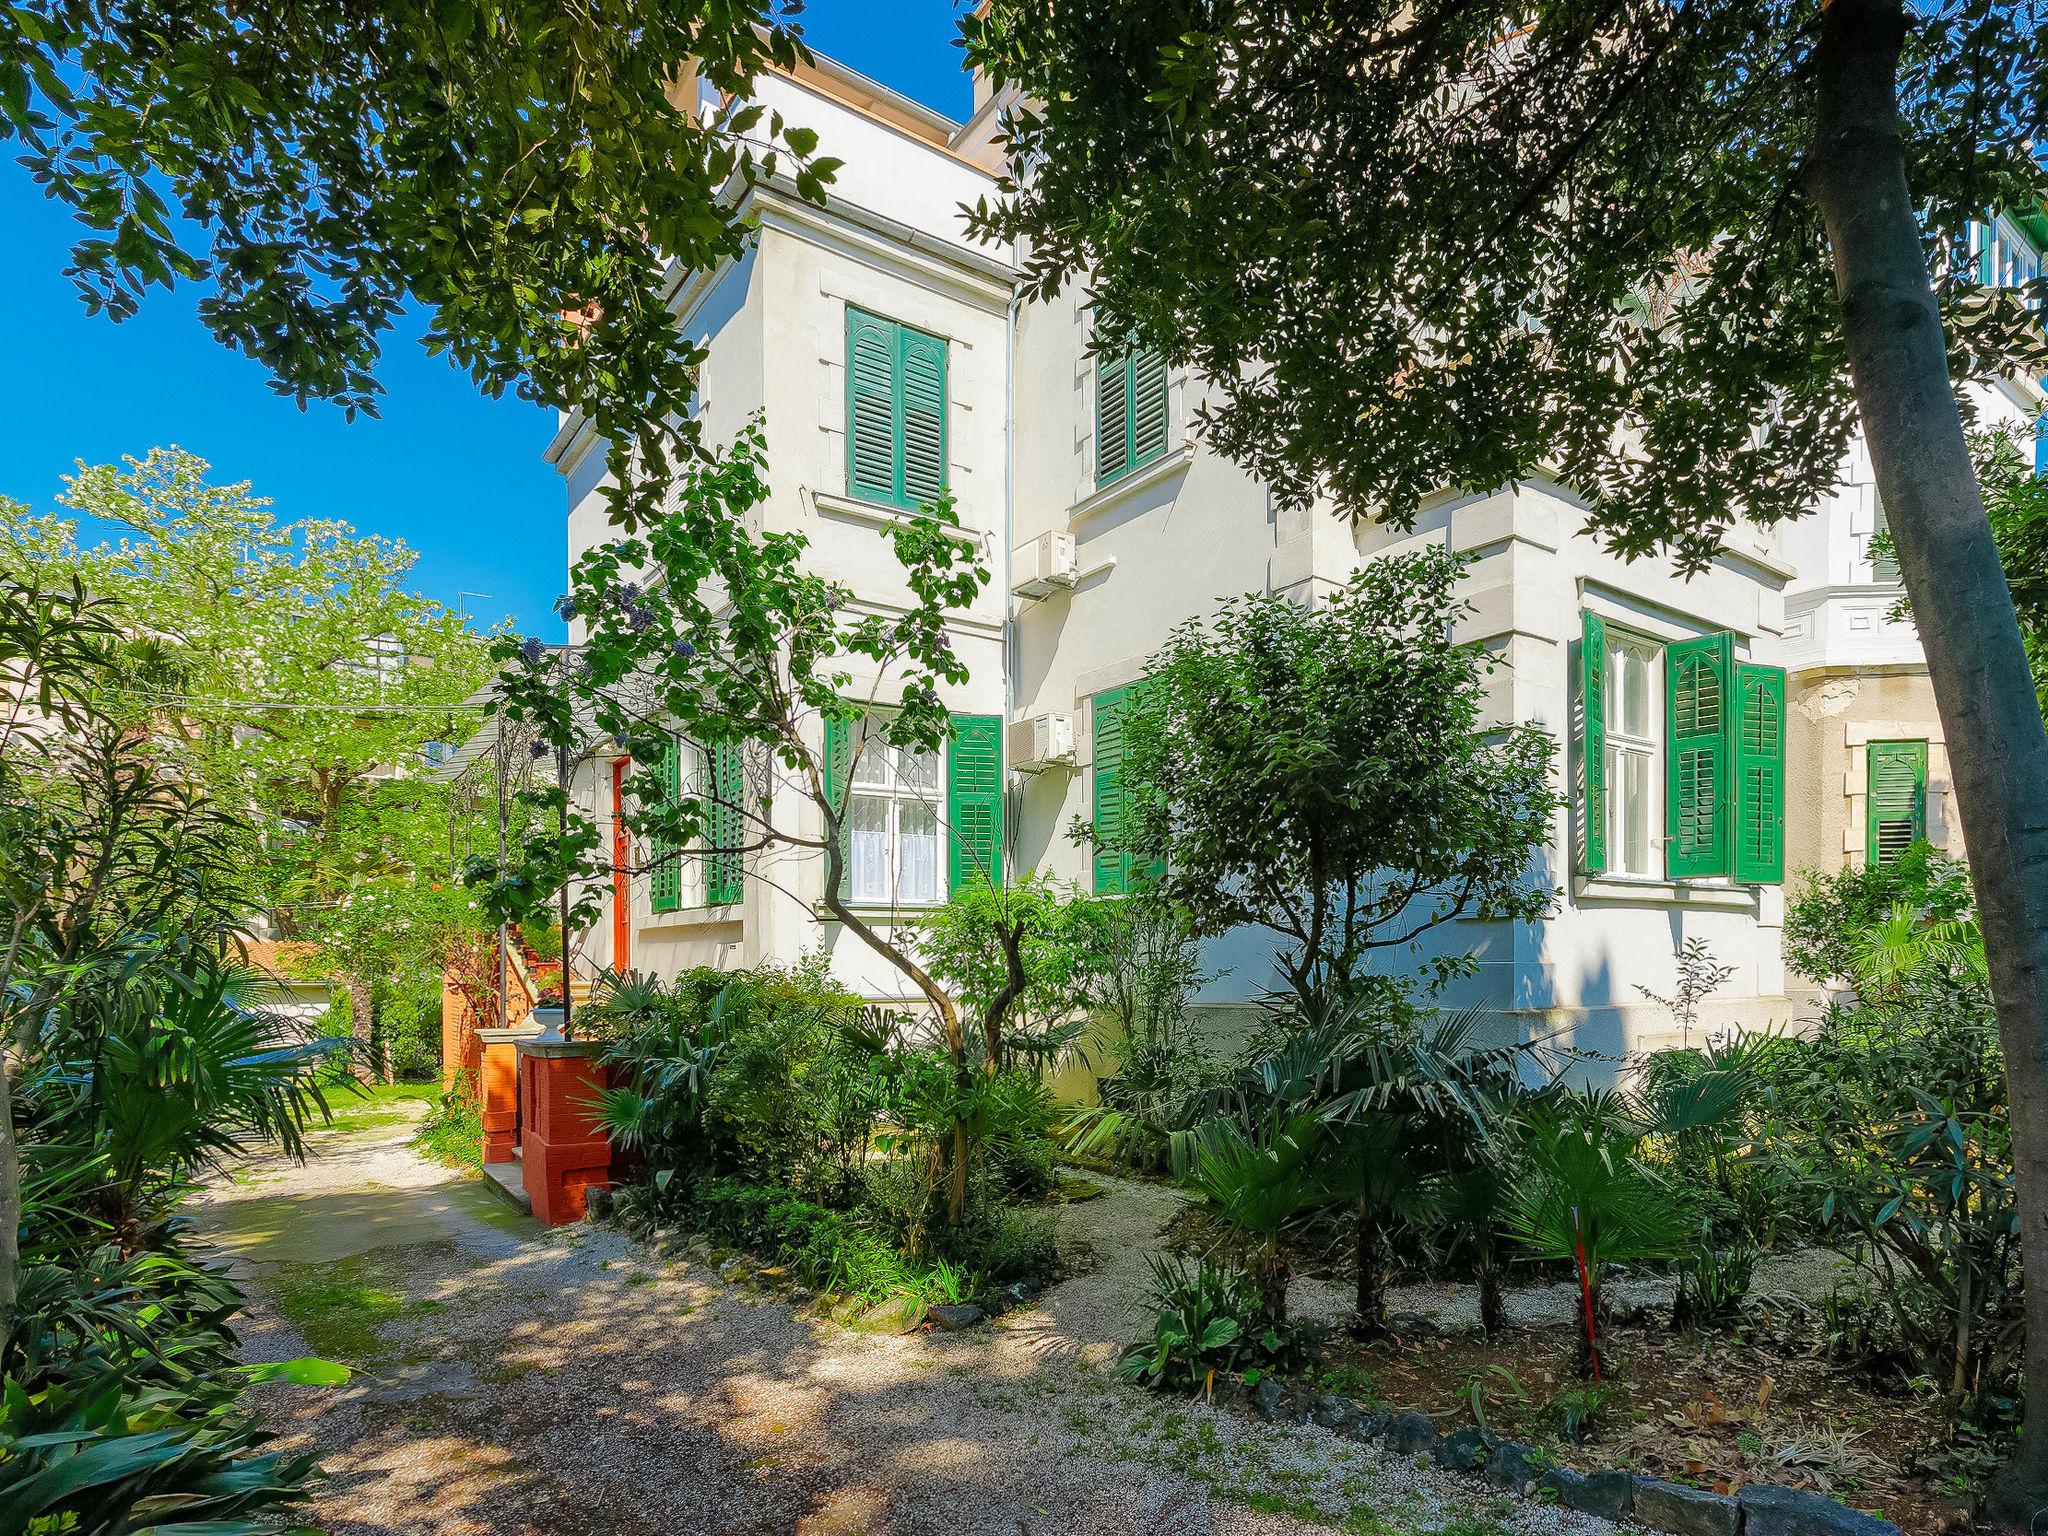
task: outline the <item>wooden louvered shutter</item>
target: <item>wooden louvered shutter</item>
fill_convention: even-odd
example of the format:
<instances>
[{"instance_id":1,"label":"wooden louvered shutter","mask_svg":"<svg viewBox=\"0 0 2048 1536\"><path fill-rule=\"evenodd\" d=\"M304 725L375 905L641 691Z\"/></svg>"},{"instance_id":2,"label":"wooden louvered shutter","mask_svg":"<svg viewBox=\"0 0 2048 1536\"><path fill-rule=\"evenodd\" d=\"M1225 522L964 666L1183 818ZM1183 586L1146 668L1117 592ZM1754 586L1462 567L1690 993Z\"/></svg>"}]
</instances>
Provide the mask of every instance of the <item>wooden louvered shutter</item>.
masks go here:
<instances>
[{"instance_id":1,"label":"wooden louvered shutter","mask_svg":"<svg viewBox=\"0 0 2048 1536\"><path fill-rule=\"evenodd\" d=\"M1096 434L1097 452L1096 483L1105 485L1121 477L1131 469L1129 368L1126 359L1098 357L1096 364Z\"/></svg>"},{"instance_id":2,"label":"wooden louvered shutter","mask_svg":"<svg viewBox=\"0 0 2048 1536\"><path fill-rule=\"evenodd\" d=\"M706 904L723 905L739 901L743 894L744 858L739 848L745 837L743 747L739 742L720 742L711 755L711 797L706 816L707 839L715 851L706 858Z\"/></svg>"},{"instance_id":3,"label":"wooden louvered shutter","mask_svg":"<svg viewBox=\"0 0 2048 1536\"><path fill-rule=\"evenodd\" d=\"M847 388L847 491L850 496L898 502L899 435L897 361L899 328L893 323L849 306L846 312Z\"/></svg>"},{"instance_id":4,"label":"wooden louvered shutter","mask_svg":"<svg viewBox=\"0 0 2048 1536\"><path fill-rule=\"evenodd\" d=\"M1096 895L1121 894L1129 889L1129 859L1122 843L1124 833L1123 742L1121 711L1129 689L1117 688L1095 694L1092 709L1093 753L1092 788L1092 821L1097 848L1093 860L1093 882Z\"/></svg>"},{"instance_id":5,"label":"wooden louvered shutter","mask_svg":"<svg viewBox=\"0 0 2048 1536\"><path fill-rule=\"evenodd\" d=\"M1734 878L1741 882L1777 884L1784 879L1785 771L1785 673L1779 668L1744 663L1736 666L1731 741L1734 789Z\"/></svg>"},{"instance_id":6,"label":"wooden louvered shutter","mask_svg":"<svg viewBox=\"0 0 2048 1536\"><path fill-rule=\"evenodd\" d=\"M1002 879L1002 722L1000 716L954 714L947 766L947 797L949 836L949 892L956 895L979 883L999 886Z\"/></svg>"},{"instance_id":7,"label":"wooden louvered shutter","mask_svg":"<svg viewBox=\"0 0 2048 1536\"><path fill-rule=\"evenodd\" d=\"M1163 359L1147 349L1136 354L1130 364L1132 435L1131 464L1135 467L1160 457L1166 452L1168 436L1168 375Z\"/></svg>"},{"instance_id":8,"label":"wooden louvered shutter","mask_svg":"<svg viewBox=\"0 0 2048 1536\"><path fill-rule=\"evenodd\" d=\"M1897 583L1901 575L1896 553L1888 538L1888 519L1881 495L1873 488L1873 527L1871 557L1873 582ZM1881 547L1878 542L1881 538L1885 541Z\"/></svg>"},{"instance_id":9,"label":"wooden louvered shutter","mask_svg":"<svg viewBox=\"0 0 2048 1536\"><path fill-rule=\"evenodd\" d=\"M1868 863L1874 866L1892 863L1910 844L1926 836L1926 797L1927 745L1925 741L1872 742L1867 749L1866 855Z\"/></svg>"},{"instance_id":10,"label":"wooden louvered shutter","mask_svg":"<svg viewBox=\"0 0 2048 1536\"><path fill-rule=\"evenodd\" d=\"M1732 639L1723 633L1668 645L1665 651L1668 706L1666 740L1666 876L1672 879L1731 875L1728 708L1732 668Z\"/></svg>"},{"instance_id":11,"label":"wooden louvered shutter","mask_svg":"<svg viewBox=\"0 0 2048 1536\"><path fill-rule=\"evenodd\" d=\"M936 501L946 488L946 434L947 344L941 339L899 327L901 398L901 482L899 502L908 508L921 509Z\"/></svg>"},{"instance_id":12,"label":"wooden louvered shutter","mask_svg":"<svg viewBox=\"0 0 2048 1536\"><path fill-rule=\"evenodd\" d=\"M826 718L823 763L826 793L834 809L843 815L848 802L852 766L850 721L839 715ZM843 818L841 824L840 846L843 856L850 846Z\"/></svg>"},{"instance_id":13,"label":"wooden louvered shutter","mask_svg":"<svg viewBox=\"0 0 2048 1536\"><path fill-rule=\"evenodd\" d=\"M1605 733L1606 675L1606 641L1604 621L1595 613L1583 612L1579 671L1578 864L1581 874L1596 875L1607 871L1607 802Z\"/></svg>"},{"instance_id":14,"label":"wooden louvered shutter","mask_svg":"<svg viewBox=\"0 0 2048 1536\"><path fill-rule=\"evenodd\" d=\"M657 837L650 840L650 908L656 912L670 912L679 908L681 887L681 861L679 849L672 838ZM683 743L671 736L664 746L658 769L658 775L665 806L672 806L680 799Z\"/></svg>"}]
</instances>

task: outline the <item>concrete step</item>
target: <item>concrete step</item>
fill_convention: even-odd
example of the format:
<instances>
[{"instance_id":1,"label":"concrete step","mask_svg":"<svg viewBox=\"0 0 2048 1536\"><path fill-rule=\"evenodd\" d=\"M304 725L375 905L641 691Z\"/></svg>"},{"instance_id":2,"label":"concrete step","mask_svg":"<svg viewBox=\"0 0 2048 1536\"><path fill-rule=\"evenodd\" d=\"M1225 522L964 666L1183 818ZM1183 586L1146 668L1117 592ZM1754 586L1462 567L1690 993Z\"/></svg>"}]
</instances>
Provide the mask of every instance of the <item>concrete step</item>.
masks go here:
<instances>
[{"instance_id":1,"label":"concrete step","mask_svg":"<svg viewBox=\"0 0 2048 1536\"><path fill-rule=\"evenodd\" d=\"M482 1165L488 1186L523 1214L532 1215L532 1201L524 1187L522 1166L515 1156L514 1160Z\"/></svg>"}]
</instances>

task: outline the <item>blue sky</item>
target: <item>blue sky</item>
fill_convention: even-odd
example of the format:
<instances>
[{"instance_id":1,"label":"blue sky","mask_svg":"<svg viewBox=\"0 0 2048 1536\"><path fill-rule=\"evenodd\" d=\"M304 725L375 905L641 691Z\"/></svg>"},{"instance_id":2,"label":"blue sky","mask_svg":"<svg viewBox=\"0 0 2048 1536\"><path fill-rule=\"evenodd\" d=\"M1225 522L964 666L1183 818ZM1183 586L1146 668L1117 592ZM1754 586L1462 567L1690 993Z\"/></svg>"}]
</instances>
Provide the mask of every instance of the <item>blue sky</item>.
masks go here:
<instances>
[{"instance_id":1,"label":"blue sky","mask_svg":"<svg viewBox=\"0 0 2048 1536\"><path fill-rule=\"evenodd\" d=\"M462 375L417 347L418 325L390 338L380 376L387 391L380 419L349 422L332 406L299 407L272 393L262 369L215 343L195 317L201 287L152 291L136 317L118 324L86 313L61 273L79 228L6 156L0 160L0 290L9 294L12 360L0 422L0 494L48 511L75 461L108 462L174 443L211 461L217 480L249 479L283 518L340 517L369 532L402 538L420 552L417 589L486 623L509 613L527 633L560 634L549 606L565 584L565 505L557 480L540 456L553 431L553 415L516 399L487 400ZM971 94L956 45L953 0L810 0L802 24L813 47L951 116L965 116Z\"/></svg>"}]
</instances>

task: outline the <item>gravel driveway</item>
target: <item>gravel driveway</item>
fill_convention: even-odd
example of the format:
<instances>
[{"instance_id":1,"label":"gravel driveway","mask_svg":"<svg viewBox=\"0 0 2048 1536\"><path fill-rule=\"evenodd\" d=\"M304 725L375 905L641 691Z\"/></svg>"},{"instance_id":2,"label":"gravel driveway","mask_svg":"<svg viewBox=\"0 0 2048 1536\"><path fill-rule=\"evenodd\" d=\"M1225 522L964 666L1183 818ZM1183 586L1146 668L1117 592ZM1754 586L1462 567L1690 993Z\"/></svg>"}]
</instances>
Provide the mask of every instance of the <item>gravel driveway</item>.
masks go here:
<instances>
[{"instance_id":1,"label":"gravel driveway","mask_svg":"<svg viewBox=\"0 0 2048 1536\"><path fill-rule=\"evenodd\" d=\"M707 1264L655 1256L609 1228L538 1229L477 1185L424 1162L406 1147L409 1123L359 1133L328 1136L306 1168L258 1162L208 1190L197 1213L202 1234L236 1265L253 1293L243 1341L251 1361L325 1352L357 1365L351 1385L331 1391L263 1387L266 1408L288 1447L317 1450L331 1474L313 1517L332 1533L695 1536L1108 1536L1112 1533L1301 1533L1604 1533L1609 1526L1549 1507L1520 1503L1313 1427L1273 1427L1123 1386L1106 1369L1121 1344L1141 1330L1145 1261L1177 1199L1169 1189L1107 1180L1105 1197L1061 1208L1061 1243L1080 1271L1028 1308L964 1333L876 1338L805 1318L779 1297L720 1282Z\"/></svg>"}]
</instances>

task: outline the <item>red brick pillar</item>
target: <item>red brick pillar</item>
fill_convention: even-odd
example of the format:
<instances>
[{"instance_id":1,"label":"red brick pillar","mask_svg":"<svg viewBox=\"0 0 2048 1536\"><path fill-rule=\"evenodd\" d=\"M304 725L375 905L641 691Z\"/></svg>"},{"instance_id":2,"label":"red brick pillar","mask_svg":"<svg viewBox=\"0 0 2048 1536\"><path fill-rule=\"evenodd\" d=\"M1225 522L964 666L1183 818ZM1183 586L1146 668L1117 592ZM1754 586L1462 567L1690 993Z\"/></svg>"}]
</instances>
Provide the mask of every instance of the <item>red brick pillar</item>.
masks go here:
<instances>
[{"instance_id":1,"label":"red brick pillar","mask_svg":"<svg viewBox=\"0 0 2048 1536\"><path fill-rule=\"evenodd\" d=\"M608 1186L611 1148L598 1123L595 1102L605 1082L597 1057L602 1047L593 1042L522 1042L518 1047L522 1123L521 1150L522 1178L536 1218L549 1226L583 1219L586 1189Z\"/></svg>"},{"instance_id":2,"label":"red brick pillar","mask_svg":"<svg viewBox=\"0 0 2048 1536\"><path fill-rule=\"evenodd\" d=\"M510 1028L486 1028L475 1031L483 1048L479 1074L479 1089L483 1135L483 1162L487 1164L512 1162L520 1139L520 1124L517 1044L537 1032L537 1026L524 1025Z\"/></svg>"}]
</instances>

